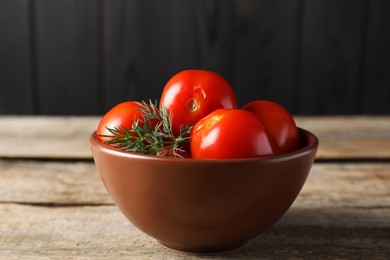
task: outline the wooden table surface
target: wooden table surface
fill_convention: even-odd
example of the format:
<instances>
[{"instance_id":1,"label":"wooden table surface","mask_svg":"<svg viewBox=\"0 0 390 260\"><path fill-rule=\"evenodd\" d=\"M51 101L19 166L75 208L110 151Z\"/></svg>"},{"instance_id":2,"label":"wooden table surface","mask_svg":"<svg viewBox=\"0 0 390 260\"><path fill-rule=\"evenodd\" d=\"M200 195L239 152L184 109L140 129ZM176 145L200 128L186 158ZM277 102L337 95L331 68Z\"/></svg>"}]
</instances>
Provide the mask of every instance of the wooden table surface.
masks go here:
<instances>
[{"instance_id":1,"label":"wooden table surface","mask_svg":"<svg viewBox=\"0 0 390 260\"><path fill-rule=\"evenodd\" d=\"M99 117L32 117L0 116L0 259L199 259L319 258L358 259L389 259L390 255L390 117L295 117L298 125L313 132L319 137L320 145L316 160L308 179L298 198L290 209L278 223L240 249L229 253L214 255L194 255L172 252L161 247L151 238L143 234L127 221L112 202L98 176L89 147L89 135L97 126Z\"/></svg>"}]
</instances>

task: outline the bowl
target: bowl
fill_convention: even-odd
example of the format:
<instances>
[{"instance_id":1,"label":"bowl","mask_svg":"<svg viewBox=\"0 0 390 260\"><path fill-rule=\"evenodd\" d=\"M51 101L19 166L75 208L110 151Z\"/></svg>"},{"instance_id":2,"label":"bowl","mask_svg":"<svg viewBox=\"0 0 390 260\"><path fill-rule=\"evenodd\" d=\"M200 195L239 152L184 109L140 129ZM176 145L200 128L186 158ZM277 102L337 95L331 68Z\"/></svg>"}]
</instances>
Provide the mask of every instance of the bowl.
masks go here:
<instances>
[{"instance_id":1,"label":"bowl","mask_svg":"<svg viewBox=\"0 0 390 260\"><path fill-rule=\"evenodd\" d=\"M231 250L242 246L278 221L291 206L303 186L313 164L318 146L318 137L303 129L299 129L301 148L291 153L275 156L239 159L212 160L190 159L151 156L120 151L103 144L96 139L96 132L92 133L90 142L94 160L102 181L113 201L130 222L142 231L155 239L165 247L180 251L196 253L213 253Z\"/></svg>"}]
</instances>

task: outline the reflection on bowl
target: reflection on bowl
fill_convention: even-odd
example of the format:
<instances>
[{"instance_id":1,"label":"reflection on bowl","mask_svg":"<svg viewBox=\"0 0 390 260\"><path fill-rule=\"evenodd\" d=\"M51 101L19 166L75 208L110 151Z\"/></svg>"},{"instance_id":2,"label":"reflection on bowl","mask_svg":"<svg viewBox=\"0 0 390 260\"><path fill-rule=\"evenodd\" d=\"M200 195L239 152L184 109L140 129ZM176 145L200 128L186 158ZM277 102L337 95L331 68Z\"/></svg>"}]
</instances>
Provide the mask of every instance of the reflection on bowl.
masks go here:
<instances>
[{"instance_id":1,"label":"reflection on bowl","mask_svg":"<svg viewBox=\"0 0 390 260\"><path fill-rule=\"evenodd\" d=\"M96 138L96 132L91 135L90 142L94 160L102 180L108 192L117 206L135 226L158 241L166 247L184 252L221 252L239 247L258 235L279 220L292 204L303 186L312 166L318 146L318 140L314 134L300 128L301 149L290 153L276 156L240 159L208 160L172 158L152 156L122 152L102 144Z\"/></svg>"}]
</instances>

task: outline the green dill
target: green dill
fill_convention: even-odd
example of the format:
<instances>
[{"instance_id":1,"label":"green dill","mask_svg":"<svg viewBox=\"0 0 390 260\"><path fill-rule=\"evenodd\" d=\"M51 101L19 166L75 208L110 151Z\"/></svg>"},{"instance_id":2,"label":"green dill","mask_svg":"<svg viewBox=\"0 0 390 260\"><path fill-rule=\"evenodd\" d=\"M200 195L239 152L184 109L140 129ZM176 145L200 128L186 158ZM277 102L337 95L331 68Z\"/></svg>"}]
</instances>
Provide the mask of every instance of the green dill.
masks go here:
<instances>
[{"instance_id":1,"label":"green dill","mask_svg":"<svg viewBox=\"0 0 390 260\"><path fill-rule=\"evenodd\" d=\"M150 99L149 104L144 101L136 103L141 107L139 108L143 118L134 120L131 129L128 129L122 126L117 126L113 128L107 128L111 135L105 135L101 137L111 138L106 143L126 152L131 152L152 155L175 157L184 157L180 154L187 152L185 149L190 140L190 133L192 129L192 125L181 125L180 132L176 137L173 132L172 125L173 114L164 107L158 105L157 100L153 103Z\"/></svg>"}]
</instances>

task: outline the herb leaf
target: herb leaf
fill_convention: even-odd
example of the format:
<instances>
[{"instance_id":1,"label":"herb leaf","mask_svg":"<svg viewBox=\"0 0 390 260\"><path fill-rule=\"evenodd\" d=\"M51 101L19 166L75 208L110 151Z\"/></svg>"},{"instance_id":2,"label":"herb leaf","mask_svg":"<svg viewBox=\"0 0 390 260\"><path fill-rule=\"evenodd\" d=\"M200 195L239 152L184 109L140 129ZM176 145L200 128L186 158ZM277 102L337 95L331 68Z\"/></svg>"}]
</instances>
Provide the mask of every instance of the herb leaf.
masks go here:
<instances>
[{"instance_id":1,"label":"herb leaf","mask_svg":"<svg viewBox=\"0 0 390 260\"><path fill-rule=\"evenodd\" d=\"M142 119L135 119L130 130L122 126L117 126L113 128L107 128L112 135L105 135L104 137L112 138L106 143L126 152L131 152L152 155L175 157L184 157L180 154L186 152L185 148L190 140L190 133L193 127L192 125L181 125L179 136L175 136L172 129L172 123L173 115L171 111L170 112L163 106L158 106L157 100L153 103L150 99L148 104L145 101L137 102L142 115Z\"/></svg>"}]
</instances>

